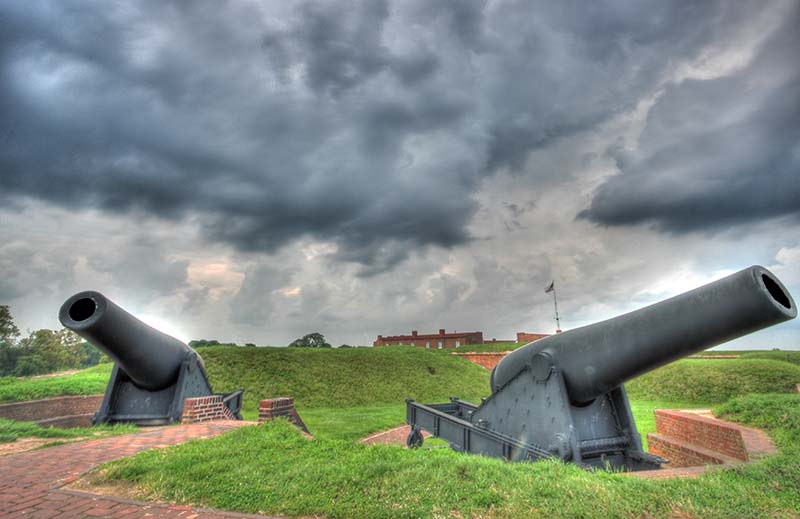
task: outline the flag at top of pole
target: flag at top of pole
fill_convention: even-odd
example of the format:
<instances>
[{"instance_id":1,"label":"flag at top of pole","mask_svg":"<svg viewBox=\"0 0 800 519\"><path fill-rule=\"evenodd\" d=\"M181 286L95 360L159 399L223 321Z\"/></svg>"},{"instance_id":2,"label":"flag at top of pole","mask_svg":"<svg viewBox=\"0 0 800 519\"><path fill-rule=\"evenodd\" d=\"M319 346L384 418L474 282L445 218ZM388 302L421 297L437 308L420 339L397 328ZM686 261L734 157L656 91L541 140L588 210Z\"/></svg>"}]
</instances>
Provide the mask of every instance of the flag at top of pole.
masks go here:
<instances>
[{"instance_id":1,"label":"flag at top of pole","mask_svg":"<svg viewBox=\"0 0 800 519\"><path fill-rule=\"evenodd\" d=\"M545 287L545 293L553 293L554 303L555 318L557 326L556 333L561 333L560 324L560 318L558 313L556 293L555 289L554 280L553 280Z\"/></svg>"}]
</instances>

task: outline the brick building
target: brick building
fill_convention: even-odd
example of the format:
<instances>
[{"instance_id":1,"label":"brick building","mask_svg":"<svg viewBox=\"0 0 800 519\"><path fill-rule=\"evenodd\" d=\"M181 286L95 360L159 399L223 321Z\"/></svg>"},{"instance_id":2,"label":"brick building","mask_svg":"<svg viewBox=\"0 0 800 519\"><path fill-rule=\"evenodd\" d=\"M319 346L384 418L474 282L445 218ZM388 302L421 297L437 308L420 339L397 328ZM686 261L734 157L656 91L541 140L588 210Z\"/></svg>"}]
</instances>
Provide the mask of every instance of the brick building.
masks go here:
<instances>
[{"instance_id":1,"label":"brick building","mask_svg":"<svg viewBox=\"0 0 800 519\"><path fill-rule=\"evenodd\" d=\"M549 334L541 334L522 332L517 332L516 337L516 342L519 344L527 344L549 336Z\"/></svg>"},{"instance_id":2,"label":"brick building","mask_svg":"<svg viewBox=\"0 0 800 519\"><path fill-rule=\"evenodd\" d=\"M372 345L376 347L394 345L406 345L434 349L453 349L462 347L467 345L484 344L483 333L479 331L475 332L458 332L446 333L445 329L440 329L438 334L433 334L419 335L416 330L412 331L410 335L386 336L378 335L377 339Z\"/></svg>"}]
</instances>

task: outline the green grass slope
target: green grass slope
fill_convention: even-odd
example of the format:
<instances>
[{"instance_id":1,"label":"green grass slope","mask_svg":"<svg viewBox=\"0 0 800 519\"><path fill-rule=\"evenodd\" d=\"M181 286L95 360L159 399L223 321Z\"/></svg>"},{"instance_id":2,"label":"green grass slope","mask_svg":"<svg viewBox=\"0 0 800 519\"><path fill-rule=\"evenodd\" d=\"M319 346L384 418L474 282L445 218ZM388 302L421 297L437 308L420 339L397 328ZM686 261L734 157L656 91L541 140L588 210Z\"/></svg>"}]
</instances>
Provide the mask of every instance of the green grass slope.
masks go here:
<instances>
[{"instance_id":1,"label":"green grass slope","mask_svg":"<svg viewBox=\"0 0 800 519\"><path fill-rule=\"evenodd\" d=\"M245 388L244 409L248 412L256 411L260 399L288 396L294 397L297 405L303 408L336 408L403 404L405 397L424 402L446 401L451 396L458 396L467 400L477 401L489 393L489 374L487 370L458 357L420 348L400 347L336 349L293 348L242 348L212 347L199 350L204 359L209 377L215 391L224 392Z\"/></svg>"},{"instance_id":2,"label":"green grass slope","mask_svg":"<svg viewBox=\"0 0 800 519\"><path fill-rule=\"evenodd\" d=\"M695 479L643 480L602 472L584 471L573 465L550 461L538 463L507 463L496 459L460 454L444 449L409 451L396 446L366 446L347 441L322 439L306 440L289 424L279 420L260 427L246 427L206 442L191 442L173 448L154 450L106 466L94 475L95 482L134 485L136 496L252 513L343 518L487 517L492 518L541 517L555 518L708 517L730 518L755 517L796 518L800 503L800 395L758 395L735 400L718 409L726 417L767 428L776 439L781 453L765 460L727 470L714 470Z\"/></svg>"},{"instance_id":3,"label":"green grass slope","mask_svg":"<svg viewBox=\"0 0 800 519\"><path fill-rule=\"evenodd\" d=\"M422 401L444 401L452 395L475 401L489 393L489 371L467 361L440 351L406 347L327 349L297 348L251 348L210 347L198 349L205 362L209 379L216 392L228 392L244 387L246 410L255 411L260 399L291 395L299 406L311 408L331 408L402 404L407 397ZM47 378L0 378L0 403L70 395L100 394L104 392L111 370L111 364L103 364L72 375Z\"/></svg>"},{"instance_id":4,"label":"green grass slope","mask_svg":"<svg viewBox=\"0 0 800 519\"><path fill-rule=\"evenodd\" d=\"M91 395L104 393L112 368L112 364L103 364L86 369L71 375L42 378L26 378L4 377L0 378L0 403L31 400L70 395Z\"/></svg>"},{"instance_id":5,"label":"green grass slope","mask_svg":"<svg viewBox=\"0 0 800 519\"><path fill-rule=\"evenodd\" d=\"M791 393L795 391L795 385L800 383L800 367L783 361L762 359L711 360L706 359L685 359L670 364L639 377L627 383L626 388L630 398L642 400L660 400L685 402L710 405L721 403L733 397L741 396L753 393Z\"/></svg>"},{"instance_id":6,"label":"green grass slope","mask_svg":"<svg viewBox=\"0 0 800 519\"><path fill-rule=\"evenodd\" d=\"M800 351L772 350L774 351L767 351L749 352L742 354L741 359L762 359L777 360L787 362L798 365L800 365Z\"/></svg>"}]
</instances>

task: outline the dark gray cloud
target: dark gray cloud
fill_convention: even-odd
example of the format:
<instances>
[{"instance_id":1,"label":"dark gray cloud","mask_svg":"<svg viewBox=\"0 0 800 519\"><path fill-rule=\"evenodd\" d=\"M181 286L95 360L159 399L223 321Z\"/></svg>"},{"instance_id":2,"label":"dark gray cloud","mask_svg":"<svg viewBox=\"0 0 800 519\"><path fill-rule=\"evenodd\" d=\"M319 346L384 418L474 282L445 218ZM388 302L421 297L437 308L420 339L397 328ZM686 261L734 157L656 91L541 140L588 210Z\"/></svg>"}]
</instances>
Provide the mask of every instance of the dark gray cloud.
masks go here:
<instances>
[{"instance_id":1,"label":"dark gray cloud","mask_svg":"<svg viewBox=\"0 0 800 519\"><path fill-rule=\"evenodd\" d=\"M612 150L620 173L601 185L594 194L591 204L580 216L605 225L653 224L661 229L673 232L717 229L778 216L800 217L800 66L796 57L800 44L800 5L785 17L782 28L764 42L748 65L729 75L712 79L689 79L669 86L649 113L646 126L634 151Z\"/></svg>"},{"instance_id":2,"label":"dark gray cloud","mask_svg":"<svg viewBox=\"0 0 800 519\"><path fill-rule=\"evenodd\" d=\"M31 197L63 206L190 220L200 226L206 238L246 252L273 252L303 236L328 241L338 246L331 259L362 264L362 277L393 269L416 248L433 245L452 247L472 240L467 226L478 208L473 198L483 179L501 169L536 175L535 168L522 168L529 153L565 136L590 129L629 109L655 89L676 63L694 58L725 33L743 24L761 7L743 2L628 2L452 3L368 1L356 2L248 3L138 1L120 6L88 1L13 1L0 3L0 198L4 202Z\"/></svg>"},{"instance_id":3,"label":"dark gray cloud","mask_svg":"<svg viewBox=\"0 0 800 519\"><path fill-rule=\"evenodd\" d=\"M12 240L0 244L0 301L4 304L21 297L32 294L38 297L55 293L67 286L74 280L74 273L76 260L65 255L48 253L21 241Z\"/></svg>"},{"instance_id":4,"label":"dark gray cloud","mask_svg":"<svg viewBox=\"0 0 800 519\"><path fill-rule=\"evenodd\" d=\"M137 298L145 299L161 296L167 296L188 288L187 275L188 260L171 258L167 252L168 246L155 237L140 234L117 244L107 243L110 247L88 256L88 266L98 273L106 273L111 277L114 284L127 294L135 294Z\"/></svg>"},{"instance_id":5,"label":"dark gray cloud","mask_svg":"<svg viewBox=\"0 0 800 519\"><path fill-rule=\"evenodd\" d=\"M276 291L284 287L290 281L293 268L281 269L268 265L262 264L253 266L247 269L241 287L231 300L230 309L230 320L234 323L258 326L264 326L270 323L276 302L279 298Z\"/></svg>"}]
</instances>

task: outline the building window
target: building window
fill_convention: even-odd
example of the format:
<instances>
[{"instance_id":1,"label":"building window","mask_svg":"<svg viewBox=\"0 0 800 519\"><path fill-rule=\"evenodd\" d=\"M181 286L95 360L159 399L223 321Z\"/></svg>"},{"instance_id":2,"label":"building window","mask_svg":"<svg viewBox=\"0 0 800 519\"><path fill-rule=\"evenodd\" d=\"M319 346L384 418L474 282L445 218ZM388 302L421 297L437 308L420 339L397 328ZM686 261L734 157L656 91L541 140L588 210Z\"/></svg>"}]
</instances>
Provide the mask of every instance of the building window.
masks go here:
<instances>
[{"instance_id":1,"label":"building window","mask_svg":"<svg viewBox=\"0 0 800 519\"><path fill-rule=\"evenodd\" d=\"M442 341L438 341L438 349L442 349L443 345L443 342Z\"/></svg>"},{"instance_id":2,"label":"building window","mask_svg":"<svg viewBox=\"0 0 800 519\"><path fill-rule=\"evenodd\" d=\"M428 349L430 348L430 341L426 341L425 348Z\"/></svg>"},{"instance_id":3,"label":"building window","mask_svg":"<svg viewBox=\"0 0 800 519\"><path fill-rule=\"evenodd\" d=\"M460 340L456 340L455 343L455 347L458 348L459 348L461 344L460 345Z\"/></svg>"}]
</instances>

